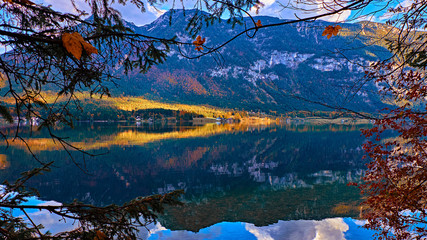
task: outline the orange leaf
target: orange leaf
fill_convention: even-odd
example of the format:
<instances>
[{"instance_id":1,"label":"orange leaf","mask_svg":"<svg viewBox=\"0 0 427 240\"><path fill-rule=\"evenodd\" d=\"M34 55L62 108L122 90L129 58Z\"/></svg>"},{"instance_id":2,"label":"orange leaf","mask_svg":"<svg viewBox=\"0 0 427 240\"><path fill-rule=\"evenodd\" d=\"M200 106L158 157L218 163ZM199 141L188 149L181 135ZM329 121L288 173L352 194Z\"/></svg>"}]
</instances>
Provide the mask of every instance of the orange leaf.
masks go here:
<instances>
[{"instance_id":1,"label":"orange leaf","mask_svg":"<svg viewBox=\"0 0 427 240\"><path fill-rule=\"evenodd\" d=\"M261 20L259 20L254 24L258 27L259 27L263 26L261 22Z\"/></svg>"},{"instance_id":2,"label":"orange leaf","mask_svg":"<svg viewBox=\"0 0 427 240\"><path fill-rule=\"evenodd\" d=\"M80 60L83 50L89 55L93 53L97 54L98 50L89 43L84 40L82 36L79 33L76 32L72 33L65 33L62 35L62 39L63 45L69 53L71 53L76 59Z\"/></svg>"},{"instance_id":3,"label":"orange leaf","mask_svg":"<svg viewBox=\"0 0 427 240\"><path fill-rule=\"evenodd\" d=\"M324 32L323 30L322 36L328 35L327 36L328 39L334 35L335 37L338 33L340 29L343 29L338 25L334 26L328 25L330 26L326 26Z\"/></svg>"},{"instance_id":4,"label":"orange leaf","mask_svg":"<svg viewBox=\"0 0 427 240\"><path fill-rule=\"evenodd\" d=\"M98 50L93 46L89 43L84 41L85 42L82 42L83 47L87 54L90 55L93 53L96 54L98 53Z\"/></svg>"},{"instance_id":5,"label":"orange leaf","mask_svg":"<svg viewBox=\"0 0 427 240\"><path fill-rule=\"evenodd\" d=\"M203 50L202 44L203 45L205 43L206 39L204 38L202 39L200 35L198 36L197 37L195 41L193 41L193 43L196 47L195 46L195 50L199 51Z\"/></svg>"},{"instance_id":6,"label":"orange leaf","mask_svg":"<svg viewBox=\"0 0 427 240\"><path fill-rule=\"evenodd\" d=\"M98 230L96 232L96 237L94 238L98 238L100 240L106 240L107 238L107 236L102 231Z\"/></svg>"}]
</instances>

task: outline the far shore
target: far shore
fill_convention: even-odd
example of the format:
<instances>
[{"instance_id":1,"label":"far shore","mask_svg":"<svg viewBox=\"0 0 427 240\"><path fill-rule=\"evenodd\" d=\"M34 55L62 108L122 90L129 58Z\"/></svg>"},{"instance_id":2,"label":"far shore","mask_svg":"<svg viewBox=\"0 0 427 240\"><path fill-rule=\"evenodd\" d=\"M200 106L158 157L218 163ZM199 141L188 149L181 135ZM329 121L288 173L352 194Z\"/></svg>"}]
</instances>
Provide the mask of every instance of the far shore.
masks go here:
<instances>
[{"instance_id":1,"label":"far shore","mask_svg":"<svg viewBox=\"0 0 427 240\"><path fill-rule=\"evenodd\" d=\"M372 120L368 119L356 118L358 119L352 118L348 118L344 117L338 118L331 118L312 117L309 117L305 118L294 118L290 120L302 120L308 122L312 124L317 124L321 125L326 124L343 124L347 125L360 124L373 124Z\"/></svg>"},{"instance_id":2,"label":"far shore","mask_svg":"<svg viewBox=\"0 0 427 240\"><path fill-rule=\"evenodd\" d=\"M329 124L346 125L373 124L372 120L367 119L351 118L341 117L343 118L323 118L319 117L293 118L282 118L260 117L249 117L236 119L230 118L227 119L223 118L208 118L195 118L188 120L182 120L178 121L175 119L168 118L170 119L142 120L110 120L112 119L104 120L100 119L86 120L77 120L76 122L83 122L110 123L122 123L131 122L143 124L163 123L168 124L191 123L195 125L201 125L213 123L220 124L235 124L239 123L252 125L253 124L261 125L280 124L304 124L325 125ZM18 124L16 122L12 124L7 123L3 120L4 121L0 120L0 126L15 126ZM22 122L22 126L29 125L28 122ZM32 124L37 126L39 122L37 121Z\"/></svg>"}]
</instances>

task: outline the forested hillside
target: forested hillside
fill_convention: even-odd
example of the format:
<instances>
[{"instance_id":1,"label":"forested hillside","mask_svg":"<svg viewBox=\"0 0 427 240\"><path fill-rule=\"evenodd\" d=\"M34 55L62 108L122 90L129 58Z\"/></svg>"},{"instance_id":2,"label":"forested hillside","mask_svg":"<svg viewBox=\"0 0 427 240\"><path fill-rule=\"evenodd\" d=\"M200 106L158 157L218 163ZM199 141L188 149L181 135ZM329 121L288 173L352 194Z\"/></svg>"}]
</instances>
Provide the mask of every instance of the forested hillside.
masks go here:
<instances>
[{"instance_id":1,"label":"forested hillside","mask_svg":"<svg viewBox=\"0 0 427 240\"><path fill-rule=\"evenodd\" d=\"M258 109L268 109L281 112L297 110L330 110L317 104L310 103L301 99L324 103L334 107L346 107L359 111L373 111L384 106L384 101L378 97L376 86L365 81L363 67L374 61L388 57L390 53L383 47L385 43L374 38L389 30L385 25L370 23L341 24L343 28L338 36L331 39L322 36L322 32L329 23L319 21L315 22L305 22L264 29L260 29L253 39L244 35L222 48L220 52L196 59L187 59L181 55L192 57L200 53L193 46L171 49L166 63L155 66L145 74L136 71L127 76L123 74L124 70L122 66L114 66L120 76L118 87L112 89L113 93L143 97L154 100L178 102L192 104L206 104L221 107L257 110ZM186 10L184 15L180 9L164 14L151 24L140 27L128 23L135 32L160 37L169 37L177 36L178 40L190 41L198 35L206 38L205 46L215 46L229 39L243 30L245 26L237 25L233 29L224 21L201 26L200 31L192 36L186 31L188 21L196 13L202 17L205 13L193 10ZM257 17L254 19L266 24L277 22L280 19L269 17ZM251 24L249 18L246 23Z\"/></svg>"}]
</instances>

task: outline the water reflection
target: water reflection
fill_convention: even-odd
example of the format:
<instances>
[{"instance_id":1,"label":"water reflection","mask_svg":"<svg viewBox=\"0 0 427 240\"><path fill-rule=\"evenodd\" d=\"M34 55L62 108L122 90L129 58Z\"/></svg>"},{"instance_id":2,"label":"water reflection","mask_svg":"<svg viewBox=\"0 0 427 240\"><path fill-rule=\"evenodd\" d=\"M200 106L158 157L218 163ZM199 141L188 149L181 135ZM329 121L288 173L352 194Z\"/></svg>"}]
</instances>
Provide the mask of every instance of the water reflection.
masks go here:
<instances>
[{"instance_id":1,"label":"water reflection","mask_svg":"<svg viewBox=\"0 0 427 240\"><path fill-rule=\"evenodd\" d=\"M131 126L122 124L104 123L97 123L95 126L93 123L89 125L83 124L74 129L63 129L59 128L61 135L66 137L69 144L79 149L83 149L86 151L102 149L109 149L115 146L142 146L148 143L171 139L181 139L199 137L206 137L226 133L242 132L266 129L265 125L228 124L223 125L209 124L198 126L189 126L161 125L147 124L144 126ZM31 151L37 153L44 151L56 151L63 150L63 146L53 139L48 137L47 134L43 132L31 132L31 137L27 138L25 143L22 141L12 141L8 143L16 148L27 150L27 144L31 147ZM0 142L0 146L8 144L6 142ZM24 132L24 136L29 134ZM8 135L13 132L7 132ZM14 127L9 130L13 131Z\"/></svg>"},{"instance_id":2,"label":"water reflection","mask_svg":"<svg viewBox=\"0 0 427 240\"><path fill-rule=\"evenodd\" d=\"M10 165L10 164L7 159L7 156L3 154L0 154L0 170L7 169Z\"/></svg>"},{"instance_id":3,"label":"water reflection","mask_svg":"<svg viewBox=\"0 0 427 240\"><path fill-rule=\"evenodd\" d=\"M335 217L358 217L360 197L358 189L346 186L349 181L359 181L363 168L361 144L363 140L358 130L359 126L327 125L317 126L313 125L253 126L240 124L191 126L134 126L123 124L102 123L98 124L81 124L73 130L65 128L56 130L63 136L70 136L69 141L76 146L97 152L109 152L93 159L73 151L74 161L43 132L36 132L29 140L35 144L33 148L41 161L48 162L55 159L55 168L49 173L32 179L29 185L38 189L42 200L53 200L59 202L70 202L75 199L92 204L103 205L113 203L123 203L137 196L168 192L177 189L185 189L186 193L183 199L186 203L184 207L170 208L159 219L163 227L172 230L198 231L222 222L245 222L262 232L273 234L260 226L281 226L280 224L302 224L283 220L309 219L323 221L310 223L311 229L322 225L325 219ZM8 162L8 168L0 170L0 178L12 180L25 170L37 166L25 147L18 142L13 142L8 149L1 150ZM85 168L89 174L83 172L74 165L73 161Z\"/></svg>"},{"instance_id":4,"label":"water reflection","mask_svg":"<svg viewBox=\"0 0 427 240\"><path fill-rule=\"evenodd\" d=\"M213 225L207 228L202 229L197 233L183 230L173 231L166 229L160 224L151 227L151 231L148 235L148 240L163 239L173 240L176 239L196 240L207 239L233 239L284 240L292 240L296 239L301 240L352 240L369 239L373 233L360 227L365 222L347 218L329 218L320 221L312 220L280 221L279 222L268 226L258 227L251 223L237 222L224 222Z\"/></svg>"},{"instance_id":5,"label":"water reflection","mask_svg":"<svg viewBox=\"0 0 427 240\"><path fill-rule=\"evenodd\" d=\"M370 239L373 232L362 228L366 221L357 220L350 218L329 218L320 220L302 220L282 221L266 226L257 226L251 223L239 222L225 222L217 223L202 229L196 232L185 230L170 230L163 226L160 222L148 225L147 228L141 228L138 236L142 239L154 240L161 239L173 240L175 239L180 240L184 239L188 240L215 239L229 240L240 239L283 240L286 239L292 240L296 239L301 240L351 240ZM48 230L54 234L58 232L74 229L76 227L74 221L70 219L66 219L50 214L47 210L41 211L32 211L28 213L37 224L41 224L46 227L41 231L45 232ZM30 204L49 204L54 205L59 203L53 201L47 202L41 202L36 199L31 199Z\"/></svg>"}]
</instances>

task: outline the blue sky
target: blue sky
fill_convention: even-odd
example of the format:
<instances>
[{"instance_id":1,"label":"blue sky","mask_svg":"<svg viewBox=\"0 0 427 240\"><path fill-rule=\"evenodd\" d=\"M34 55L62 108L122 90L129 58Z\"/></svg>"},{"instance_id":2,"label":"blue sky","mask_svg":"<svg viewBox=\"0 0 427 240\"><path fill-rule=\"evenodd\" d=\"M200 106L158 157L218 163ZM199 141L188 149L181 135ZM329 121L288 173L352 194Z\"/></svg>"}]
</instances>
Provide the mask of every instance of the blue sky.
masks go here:
<instances>
[{"instance_id":1,"label":"blue sky","mask_svg":"<svg viewBox=\"0 0 427 240\"><path fill-rule=\"evenodd\" d=\"M278 17L284 19L295 19L296 17L303 18L312 15L321 14L327 11L321 7L321 0L316 0L314 1L320 4L316 5L306 6L300 4L296 4L297 0L261 0L265 6L259 10L259 15L262 15ZM384 10L373 15L371 14L377 10L390 7L393 7L399 4L399 0L388 1L389 6L386 6L384 1L375 0L363 11L355 12L345 11L339 15L332 16L322 19L323 20L334 22L339 22L347 20L357 20L384 21L389 17ZM161 5L152 6L146 3L146 7L147 11L143 13L137 8L131 4L125 6L117 4L112 6L121 11L123 18L138 25L144 25L153 21L172 6L169 2ZM52 5L52 8L64 12L75 12L70 0L37 0L36 3L47 5ZM288 8L284 8L281 6L291 4L306 9L308 8L313 9L309 13ZM82 9L89 10L87 3L83 0L75 0L76 5ZM195 1L187 1L183 1L185 8L190 9L195 7ZM405 5L411 2L413 0L403 0L401 4ZM181 4L178 0L174 8L182 8ZM250 12L255 15L255 11L254 10ZM325 1L334 1L332 0L322 0Z\"/></svg>"}]
</instances>

